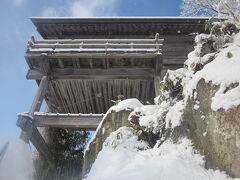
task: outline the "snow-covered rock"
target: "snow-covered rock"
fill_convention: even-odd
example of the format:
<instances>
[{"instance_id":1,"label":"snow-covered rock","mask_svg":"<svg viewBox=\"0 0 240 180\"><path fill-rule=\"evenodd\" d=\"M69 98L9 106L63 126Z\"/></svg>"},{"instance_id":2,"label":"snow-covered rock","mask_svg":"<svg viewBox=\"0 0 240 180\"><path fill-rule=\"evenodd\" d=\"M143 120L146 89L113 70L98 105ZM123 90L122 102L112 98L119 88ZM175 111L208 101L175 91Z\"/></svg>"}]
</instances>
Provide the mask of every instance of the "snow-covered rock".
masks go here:
<instances>
[{"instance_id":1,"label":"snow-covered rock","mask_svg":"<svg viewBox=\"0 0 240 180\"><path fill-rule=\"evenodd\" d=\"M240 42L240 33L232 36L233 42L226 44L221 48L216 51L213 59L203 66L203 68L195 73L190 73L183 89L185 107L184 119L189 129L188 133L197 149L198 149L206 156L207 166L211 168L219 168L226 171L226 172L234 177L240 177L240 157L239 153L240 147L240 135L239 131L240 119ZM194 56L189 56L187 63L198 63L194 60ZM190 67L189 71L192 71ZM209 54L204 55L208 56Z\"/></svg>"},{"instance_id":2,"label":"snow-covered rock","mask_svg":"<svg viewBox=\"0 0 240 180\"><path fill-rule=\"evenodd\" d=\"M133 180L144 180L148 179L155 180L202 180L230 180L225 173L219 171L209 170L204 169L204 158L200 155L193 149L191 141L185 138L180 140L177 144L170 141L166 141L159 147L155 147L152 149L147 149L142 151L138 151L136 147L132 145L125 145L131 143L140 143L135 140L132 140L133 137L129 137L130 141L122 143L119 143L113 148L111 143L106 143L103 149L99 154L86 180ZM110 136L111 140L115 135L115 141L117 138L117 131Z\"/></svg>"},{"instance_id":3,"label":"snow-covered rock","mask_svg":"<svg viewBox=\"0 0 240 180\"><path fill-rule=\"evenodd\" d=\"M240 33L235 35L233 43L228 46L215 55L216 58L210 63L206 64L203 69L197 72L193 75L191 80L188 83L185 89L185 97L191 97L198 83L202 78L207 83L211 82L212 85L219 85L219 89L216 93L212 99L212 103L211 107L215 112L221 108L226 110L233 107L237 107L240 103L240 85L239 87L240 79ZM231 54L231 58L230 55L228 55Z\"/></svg>"}]
</instances>

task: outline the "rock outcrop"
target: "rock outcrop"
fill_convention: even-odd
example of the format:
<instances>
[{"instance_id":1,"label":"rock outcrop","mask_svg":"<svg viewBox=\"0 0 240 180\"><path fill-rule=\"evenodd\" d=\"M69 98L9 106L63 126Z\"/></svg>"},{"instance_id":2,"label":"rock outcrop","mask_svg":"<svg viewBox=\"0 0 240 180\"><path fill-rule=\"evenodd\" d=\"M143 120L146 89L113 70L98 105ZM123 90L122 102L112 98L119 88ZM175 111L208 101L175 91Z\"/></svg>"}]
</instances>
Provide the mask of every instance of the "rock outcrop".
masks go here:
<instances>
[{"instance_id":1,"label":"rock outcrop","mask_svg":"<svg viewBox=\"0 0 240 180\"><path fill-rule=\"evenodd\" d=\"M92 140L89 144L85 152L83 170L83 176L87 174L88 173L98 154L102 149L103 144L106 139L110 134L111 133L115 131L121 127L126 126L130 126L130 124L128 120L128 117L131 112L131 110L129 109L127 110L122 110L118 112L114 111L111 112L107 114L105 118L103 119L101 124Z\"/></svg>"},{"instance_id":2,"label":"rock outcrop","mask_svg":"<svg viewBox=\"0 0 240 180\"><path fill-rule=\"evenodd\" d=\"M211 108L212 98L218 90L218 86L211 85L211 83L207 83L206 84L204 80L200 80L197 86L196 91L197 95L196 99L190 99L187 103L185 111L184 118L186 125L189 130L188 135L200 153L206 157L206 167L210 168L223 170L233 177L240 177L240 106L231 108L227 110L221 109L217 111L213 111Z\"/></svg>"}]
</instances>

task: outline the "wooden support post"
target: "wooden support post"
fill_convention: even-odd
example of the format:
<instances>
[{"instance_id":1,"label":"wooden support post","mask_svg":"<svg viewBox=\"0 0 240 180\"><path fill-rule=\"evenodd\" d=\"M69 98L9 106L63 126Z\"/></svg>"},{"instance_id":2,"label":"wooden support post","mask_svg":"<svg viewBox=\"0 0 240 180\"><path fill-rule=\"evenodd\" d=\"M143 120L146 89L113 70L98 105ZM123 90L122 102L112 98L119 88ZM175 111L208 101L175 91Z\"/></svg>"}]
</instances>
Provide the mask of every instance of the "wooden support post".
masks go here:
<instances>
[{"instance_id":1,"label":"wooden support post","mask_svg":"<svg viewBox=\"0 0 240 180\"><path fill-rule=\"evenodd\" d=\"M155 96L159 96L160 95L159 86L161 79L161 73L163 65L163 63L162 56L160 52L160 48L158 42L159 44L159 36L158 32L155 36L156 44L156 49L158 54L157 55L155 61L155 71L154 84L155 92Z\"/></svg>"},{"instance_id":2,"label":"wooden support post","mask_svg":"<svg viewBox=\"0 0 240 180\"><path fill-rule=\"evenodd\" d=\"M161 56L160 54L156 56L155 61L155 75L158 75L156 76L161 75L162 65L163 67L163 63L162 54Z\"/></svg>"},{"instance_id":3,"label":"wooden support post","mask_svg":"<svg viewBox=\"0 0 240 180\"><path fill-rule=\"evenodd\" d=\"M51 157L51 153L45 141L38 130L34 125L33 123L34 119L33 120L34 112L38 112L40 110L42 102L46 93L47 88L49 83L49 77L45 76L43 76L38 89L36 95L32 104L30 110L28 114L22 114L18 115L18 119L17 124L22 130L22 132L20 136L20 138L26 142L28 142L30 140L32 143L36 148L46 159L51 160L52 156Z\"/></svg>"},{"instance_id":4,"label":"wooden support post","mask_svg":"<svg viewBox=\"0 0 240 180\"><path fill-rule=\"evenodd\" d=\"M50 162L52 162L53 161L53 157L51 152L48 146L42 136L38 130L34 125L32 131L32 135L30 139L30 140L35 147L44 158Z\"/></svg>"},{"instance_id":5,"label":"wooden support post","mask_svg":"<svg viewBox=\"0 0 240 180\"><path fill-rule=\"evenodd\" d=\"M20 138L28 142L29 139L35 147L43 157L47 160L51 162L53 159L51 152L48 146L38 130L33 124L33 117L23 113L24 114L19 114L18 117L17 125L22 129L22 132Z\"/></svg>"},{"instance_id":6,"label":"wooden support post","mask_svg":"<svg viewBox=\"0 0 240 180\"><path fill-rule=\"evenodd\" d=\"M40 82L38 90L32 104L28 114L30 118L31 117L35 114L33 113L39 111L43 100L46 92L46 90L48 86L49 78L47 76L43 76L41 82ZM32 134L32 126L30 122L29 124L30 119L28 118L27 120L25 117L23 124L20 126L22 128L22 132L21 133L20 138L26 142L28 142ZM23 129L21 126L24 124L25 127ZM19 127L19 122L18 121L17 124ZM19 119L17 120L19 121ZM25 122L26 121L28 122Z\"/></svg>"},{"instance_id":7,"label":"wooden support post","mask_svg":"<svg viewBox=\"0 0 240 180\"><path fill-rule=\"evenodd\" d=\"M49 77L45 76L43 76L39 85L39 87L37 91L36 95L30 109L29 114L31 116L35 115L34 114L34 112L38 112L40 110L42 102L43 102L44 97L46 93L47 88L49 83Z\"/></svg>"}]
</instances>

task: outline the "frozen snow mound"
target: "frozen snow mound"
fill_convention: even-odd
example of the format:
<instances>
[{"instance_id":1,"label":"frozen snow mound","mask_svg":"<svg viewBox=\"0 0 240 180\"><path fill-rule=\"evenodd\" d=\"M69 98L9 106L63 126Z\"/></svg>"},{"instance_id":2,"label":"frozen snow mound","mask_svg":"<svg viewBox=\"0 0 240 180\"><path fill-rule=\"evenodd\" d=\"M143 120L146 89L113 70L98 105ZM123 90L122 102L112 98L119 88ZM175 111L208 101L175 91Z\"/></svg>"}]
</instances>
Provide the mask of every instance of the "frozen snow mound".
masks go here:
<instances>
[{"instance_id":1,"label":"frozen snow mound","mask_svg":"<svg viewBox=\"0 0 240 180\"><path fill-rule=\"evenodd\" d=\"M2 159L1 158L0 167L0 180L32 180L33 170L33 165L32 154L29 147L26 143L19 139L15 138L4 137L0 137L0 150L4 145L4 144L8 142L9 144Z\"/></svg>"},{"instance_id":2,"label":"frozen snow mound","mask_svg":"<svg viewBox=\"0 0 240 180\"><path fill-rule=\"evenodd\" d=\"M228 180L232 179L225 174L219 171L207 170L204 167L204 158L193 150L191 141L185 138L181 139L178 143L174 144L169 140L164 142L160 147L156 146L152 149L137 150L139 146L135 146L132 144L139 144L136 139L134 140L134 135L131 139L131 130L123 128L111 134L108 140L107 139L103 150L99 154L86 180L144 180L148 179L155 180L204 180ZM117 137L119 132L123 132L124 136L120 143L120 137ZM118 143L113 143L116 139Z\"/></svg>"}]
</instances>

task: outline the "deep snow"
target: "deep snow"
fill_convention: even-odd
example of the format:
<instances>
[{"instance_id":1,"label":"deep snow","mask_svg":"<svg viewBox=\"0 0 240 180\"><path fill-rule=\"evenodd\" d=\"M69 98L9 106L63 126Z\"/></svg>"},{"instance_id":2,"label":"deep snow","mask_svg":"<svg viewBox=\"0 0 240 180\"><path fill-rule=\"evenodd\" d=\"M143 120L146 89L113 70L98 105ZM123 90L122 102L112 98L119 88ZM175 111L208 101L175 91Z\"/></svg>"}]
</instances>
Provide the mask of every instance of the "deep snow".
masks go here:
<instances>
[{"instance_id":1,"label":"deep snow","mask_svg":"<svg viewBox=\"0 0 240 180\"><path fill-rule=\"evenodd\" d=\"M230 180L225 173L218 171L204 169L204 158L195 151L192 146L191 141L185 138L182 139L176 144L170 141L165 141L159 148L157 145L152 149L147 149L147 145L142 142L137 141L137 137L133 134L133 128L123 127L110 135L107 139L102 150L99 154L86 180L158 180ZM144 150L137 150L139 149L146 149Z\"/></svg>"}]
</instances>

